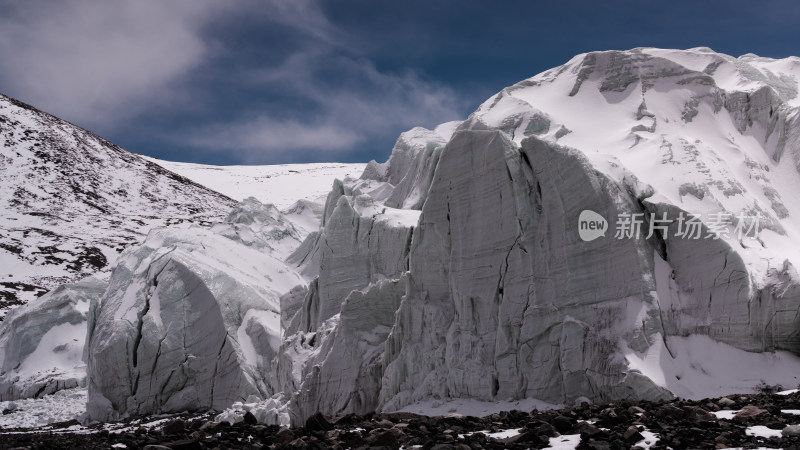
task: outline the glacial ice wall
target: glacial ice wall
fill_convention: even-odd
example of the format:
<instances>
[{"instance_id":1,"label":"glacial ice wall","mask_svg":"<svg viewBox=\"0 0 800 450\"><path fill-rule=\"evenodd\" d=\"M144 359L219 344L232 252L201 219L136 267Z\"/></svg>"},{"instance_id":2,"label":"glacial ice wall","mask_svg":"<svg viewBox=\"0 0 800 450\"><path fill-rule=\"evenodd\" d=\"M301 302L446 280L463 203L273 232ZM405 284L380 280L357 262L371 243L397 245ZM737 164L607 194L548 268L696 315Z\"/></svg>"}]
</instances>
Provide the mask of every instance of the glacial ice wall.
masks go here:
<instances>
[{"instance_id":1,"label":"glacial ice wall","mask_svg":"<svg viewBox=\"0 0 800 450\"><path fill-rule=\"evenodd\" d=\"M242 203L216 231L193 227L189 233L164 228L152 230L144 244L123 254L113 271L108 287L90 323L88 350L88 416L95 420L110 420L131 415L210 409L221 410L252 395L263 398L274 394L267 377L281 342L279 296L304 280L269 253L267 244L279 245L284 239L298 239L276 211L253 200ZM257 225L270 224L267 234Z\"/></svg>"},{"instance_id":2,"label":"glacial ice wall","mask_svg":"<svg viewBox=\"0 0 800 450\"><path fill-rule=\"evenodd\" d=\"M702 49L683 51L636 49L625 52L599 52L580 55L565 65L509 87L482 105L466 122L453 124L446 134L417 128L401 136L387 164L370 163L361 179L337 185L335 197L358 191L387 206L422 210L407 253L408 269L390 279L405 287L377 297L368 310L399 305L385 343L364 354L382 353L380 364L349 356L324 359L366 328L384 325L379 318L349 324L341 319L349 293L370 293L384 285L346 266L321 264L308 241L301 251L305 271L319 276L303 301L294 300L295 320L323 297L329 306L321 330L308 341L308 335L287 333L278 369L286 380L290 361L295 378L315 381L294 384L297 424L317 409L325 413L359 412L365 404L392 411L418 401L464 397L490 401L533 397L554 403L621 398L659 399L671 396L666 383L630 367L654 348L664 349L663 363L676 365L685 357L670 350L671 336L705 335L734 348L754 352L799 351L800 275L800 207L791 188L800 182L797 82L800 59L774 60L746 55L737 59ZM588 209L608 220L605 236L589 241L581 240L578 231L580 213ZM351 371L359 382L318 381L325 365ZM641 235L615 237L624 217L641 217ZM698 215L698 238L678 237L684 226L675 217ZM738 227L753 215L761 218L758 235L737 235ZM341 222L327 221L318 235L341 232ZM652 218L671 217L670 223L648 232ZM333 287L318 283L327 277L344 282ZM327 216L343 205L329 203ZM381 255L373 253L359 258L373 261ZM721 226L714 218L727 218Z\"/></svg>"}]
</instances>

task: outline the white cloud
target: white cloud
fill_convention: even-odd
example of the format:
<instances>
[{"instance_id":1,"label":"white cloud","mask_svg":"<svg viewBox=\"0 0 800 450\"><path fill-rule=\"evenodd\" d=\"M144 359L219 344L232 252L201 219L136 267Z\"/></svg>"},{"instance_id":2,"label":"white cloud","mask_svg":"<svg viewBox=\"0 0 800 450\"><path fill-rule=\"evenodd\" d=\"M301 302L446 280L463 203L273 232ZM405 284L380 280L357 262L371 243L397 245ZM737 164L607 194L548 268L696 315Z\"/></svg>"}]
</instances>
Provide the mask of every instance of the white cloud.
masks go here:
<instances>
[{"instance_id":1,"label":"white cloud","mask_svg":"<svg viewBox=\"0 0 800 450\"><path fill-rule=\"evenodd\" d=\"M433 127L443 122L463 118L464 105L455 92L443 85L424 80L421 76L410 70L397 74L381 72L368 60L330 54L314 50L295 54L279 67L257 68L244 75L243 83L279 86L286 91L291 91L293 96L317 106L303 119L277 120L261 116L256 118L236 117L195 133L184 141L211 150L237 150L246 152L251 162L262 162L282 152L303 149L325 152L329 157L349 150L352 145L386 134L396 135L403 130L417 126ZM332 72L337 75L333 81L324 78Z\"/></svg>"},{"instance_id":2,"label":"white cloud","mask_svg":"<svg viewBox=\"0 0 800 450\"><path fill-rule=\"evenodd\" d=\"M331 23L315 0L276 0L227 2L219 0L141 0L117 1L65 0L56 2L0 0L0 91L102 134L135 126L145 117L173 117L191 111L196 122L184 129L169 129L167 140L209 151L242 152L241 158L250 162L273 160L284 152L303 149L331 154L344 153L353 146L379 136L390 136L415 125L434 126L440 122L460 118L464 108L455 94L447 86L427 81L414 71L389 72L378 70L371 61L362 57L350 34ZM234 68L220 67L220 60L238 56L238 40L225 41L228 31L238 32L238 22L268 27L284 27L303 39L293 40L292 55L276 66L269 66L256 60L238 60ZM221 112L213 109L218 94L212 86L217 83L227 86L247 85L257 99L261 92L277 91L294 100L260 109L240 103L241 111L226 111L230 117L223 121L202 115ZM200 84L187 83L199 70L206 70ZM163 139L166 132L151 129L142 131ZM282 45L279 40L265 45Z\"/></svg>"},{"instance_id":3,"label":"white cloud","mask_svg":"<svg viewBox=\"0 0 800 450\"><path fill-rule=\"evenodd\" d=\"M338 44L341 39L341 33L327 18L319 7L318 2L314 0L268 0L260 3L255 1L255 5L260 6L259 10L263 13L266 20L283 24L329 44Z\"/></svg>"},{"instance_id":4,"label":"white cloud","mask_svg":"<svg viewBox=\"0 0 800 450\"><path fill-rule=\"evenodd\" d=\"M214 152L229 152L233 149L245 162L252 163L262 162L265 152L272 156L283 155L297 150L314 149L323 149L331 151L340 151L350 148L360 140L357 134L345 128L335 125L319 123L304 123L293 120L277 120L264 116L220 124L215 124L193 132L179 138L183 143Z\"/></svg>"},{"instance_id":5,"label":"white cloud","mask_svg":"<svg viewBox=\"0 0 800 450\"><path fill-rule=\"evenodd\" d=\"M4 13L0 18L0 80L10 94L50 112L86 126L106 127L115 122L131 117L145 108L169 100L168 86L199 64L206 54L206 45L199 36L199 28L214 15L217 7L211 2L190 0L168 1L146 0L122 2L101 2L82 0L43 2L34 0L23 2L0 2Z\"/></svg>"}]
</instances>

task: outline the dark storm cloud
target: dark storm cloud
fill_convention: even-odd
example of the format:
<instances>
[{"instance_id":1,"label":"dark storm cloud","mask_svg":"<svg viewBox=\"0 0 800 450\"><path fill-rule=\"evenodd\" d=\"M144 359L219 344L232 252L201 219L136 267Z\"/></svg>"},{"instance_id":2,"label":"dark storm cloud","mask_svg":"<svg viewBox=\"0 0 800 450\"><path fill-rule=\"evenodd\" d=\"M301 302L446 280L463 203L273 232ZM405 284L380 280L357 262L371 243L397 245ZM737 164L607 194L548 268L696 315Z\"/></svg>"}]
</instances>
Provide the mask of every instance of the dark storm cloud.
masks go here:
<instances>
[{"instance_id":1,"label":"dark storm cloud","mask_svg":"<svg viewBox=\"0 0 800 450\"><path fill-rule=\"evenodd\" d=\"M256 111L206 126L187 136L188 143L203 149L240 150L245 161L255 161L264 153L283 154L300 149L341 152L378 135L398 132L397 128L408 128L421 124L433 124L462 117L455 93L449 88L426 81L412 71L395 74L383 73L367 60L302 52L292 55L283 65L273 68L258 68L247 74L253 84L269 89L269 85L275 85L291 93L291 101L272 105L271 110L284 110L279 114L268 115ZM292 111L289 104L298 101L306 103L310 106L302 111Z\"/></svg>"},{"instance_id":2,"label":"dark storm cloud","mask_svg":"<svg viewBox=\"0 0 800 450\"><path fill-rule=\"evenodd\" d=\"M215 152L234 153L236 161L261 162L286 158L288 153L304 150L321 154L333 152L332 158L381 134L423 123L432 124L463 115L453 92L445 86L427 81L411 69L385 73L347 46L348 33L332 25L315 1L230 2L188 1L97 2L84 0L60 2L2 2L7 12L0 20L1 90L102 134L150 133L165 146L197 150L212 158ZM169 117L173 114L186 114L191 120Z\"/></svg>"}]
</instances>

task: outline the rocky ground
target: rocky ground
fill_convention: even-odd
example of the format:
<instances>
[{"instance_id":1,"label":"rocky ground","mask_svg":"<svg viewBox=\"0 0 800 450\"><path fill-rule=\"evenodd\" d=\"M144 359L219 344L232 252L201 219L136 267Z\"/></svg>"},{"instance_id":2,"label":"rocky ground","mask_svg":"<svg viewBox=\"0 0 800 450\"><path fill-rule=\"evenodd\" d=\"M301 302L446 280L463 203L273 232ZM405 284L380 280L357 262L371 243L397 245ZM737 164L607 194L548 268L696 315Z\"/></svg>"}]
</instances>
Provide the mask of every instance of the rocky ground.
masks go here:
<instances>
[{"instance_id":1,"label":"rocky ground","mask_svg":"<svg viewBox=\"0 0 800 450\"><path fill-rule=\"evenodd\" d=\"M455 415L432 417L403 413L334 417L313 416L304 427L291 429L257 424L254 417L248 413L240 423L215 422L212 415L173 416L152 427L138 426L142 419L128 421L128 425L111 432L100 425L83 429L74 422L62 423L45 432L34 430L0 430L0 448L50 449L117 448L159 450L172 449L349 448L415 448L508 449L539 448L614 449L775 448L792 449L800 447L800 393L795 392L788 394L762 393L696 401L680 400L658 403L624 401L600 404L587 404L558 410L540 411L510 411L481 418Z\"/></svg>"}]
</instances>

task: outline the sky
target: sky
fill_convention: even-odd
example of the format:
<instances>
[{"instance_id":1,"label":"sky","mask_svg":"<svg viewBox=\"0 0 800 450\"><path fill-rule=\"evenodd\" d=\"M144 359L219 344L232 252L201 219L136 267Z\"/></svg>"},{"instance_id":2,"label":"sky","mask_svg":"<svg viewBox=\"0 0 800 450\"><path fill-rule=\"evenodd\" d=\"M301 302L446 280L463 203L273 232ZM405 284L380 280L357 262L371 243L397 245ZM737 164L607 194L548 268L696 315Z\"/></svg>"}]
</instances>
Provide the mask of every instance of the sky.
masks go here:
<instances>
[{"instance_id":1,"label":"sky","mask_svg":"<svg viewBox=\"0 0 800 450\"><path fill-rule=\"evenodd\" d=\"M168 160L216 164L257 164L386 161L399 134L416 126L431 128L442 122L465 119L478 105L502 88L564 63L577 54L592 51L641 47L688 48L703 46L735 56L748 53L771 57L800 56L800 2L789 0L618 1L418 0L214 0L24 1L0 0L0 91L96 133L133 152Z\"/></svg>"}]
</instances>

